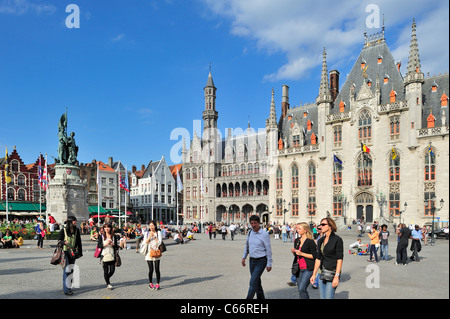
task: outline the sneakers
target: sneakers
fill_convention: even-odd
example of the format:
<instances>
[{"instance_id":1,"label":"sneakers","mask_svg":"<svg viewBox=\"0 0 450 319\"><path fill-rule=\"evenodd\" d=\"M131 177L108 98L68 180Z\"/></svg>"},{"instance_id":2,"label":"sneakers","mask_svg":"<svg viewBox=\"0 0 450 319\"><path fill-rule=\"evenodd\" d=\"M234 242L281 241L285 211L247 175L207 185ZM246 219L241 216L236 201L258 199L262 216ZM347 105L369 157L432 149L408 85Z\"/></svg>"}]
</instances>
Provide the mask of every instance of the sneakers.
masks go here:
<instances>
[{"instance_id":1,"label":"sneakers","mask_svg":"<svg viewBox=\"0 0 450 319\"><path fill-rule=\"evenodd\" d=\"M159 284L153 285L151 282L149 285L149 289L152 290L160 290L160 286Z\"/></svg>"},{"instance_id":2,"label":"sneakers","mask_svg":"<svg viewBox=\"0 0 450 319\"><path fill-rule=\"evenodd\" d=\"M108 290L112 290L113 288L111 284L108 284L107 287Z\"/></svg>"}]
</instances>

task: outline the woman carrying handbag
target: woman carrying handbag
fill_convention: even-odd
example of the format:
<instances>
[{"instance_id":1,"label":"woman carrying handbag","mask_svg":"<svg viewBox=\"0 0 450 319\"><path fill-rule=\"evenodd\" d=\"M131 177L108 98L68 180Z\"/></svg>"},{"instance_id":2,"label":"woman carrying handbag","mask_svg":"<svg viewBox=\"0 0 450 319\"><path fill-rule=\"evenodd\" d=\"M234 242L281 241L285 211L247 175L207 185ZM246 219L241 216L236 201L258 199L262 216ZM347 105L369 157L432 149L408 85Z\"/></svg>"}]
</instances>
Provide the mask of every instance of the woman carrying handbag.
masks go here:
<instances>
[{"instance_id":1,"label":"woman carrying handbag","mask_svg":"<svg viewBox=\"0 0 450 319\"><path fill-rule=\"evenodd\" d=\"M149 289L154 290L160 290L160 259L162 255L160 248L162 242L162 238L161 233L158 229L155 221L151 221L149 224L149 230L148 235L144 243L148 246L147 253L145 259L147 262L149 269ZM154 270L156 272L156 276L157 284L153 286L153 274Z\"/></svg>"},{"instance_id":2,"label":"woman carrying handbag","mask_svg":"<svg viewBox=\"0 0 450 319\"><path fill-rule=\"evenodd\" d=\"M97 249L101 249L101 259L104 273L104 277L108 290L114 289L110 283L110 279L113 275L115 271L116 263L117 256L118 244L117 236L114 235L111 223L108 223L103 226L103 234L98 237Z\"/></svg>"}]
</instances>

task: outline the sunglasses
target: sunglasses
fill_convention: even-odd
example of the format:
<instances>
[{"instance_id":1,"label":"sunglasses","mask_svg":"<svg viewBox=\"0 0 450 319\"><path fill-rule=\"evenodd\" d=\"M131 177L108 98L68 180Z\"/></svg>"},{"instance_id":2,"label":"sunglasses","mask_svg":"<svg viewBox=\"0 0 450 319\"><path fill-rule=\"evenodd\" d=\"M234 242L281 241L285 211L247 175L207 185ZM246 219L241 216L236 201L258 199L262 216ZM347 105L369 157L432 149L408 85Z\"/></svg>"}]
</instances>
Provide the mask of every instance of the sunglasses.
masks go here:
<instances>
[{"instance_id":1,"label":"sunglasses","mask_svg":"<svg viewBox=\"0 0 450 319\"><path fill-rule=\"evenodd\" d=\"M320 226L327 226L328 224L321 223Z\"/></svg>"}]
</instances>

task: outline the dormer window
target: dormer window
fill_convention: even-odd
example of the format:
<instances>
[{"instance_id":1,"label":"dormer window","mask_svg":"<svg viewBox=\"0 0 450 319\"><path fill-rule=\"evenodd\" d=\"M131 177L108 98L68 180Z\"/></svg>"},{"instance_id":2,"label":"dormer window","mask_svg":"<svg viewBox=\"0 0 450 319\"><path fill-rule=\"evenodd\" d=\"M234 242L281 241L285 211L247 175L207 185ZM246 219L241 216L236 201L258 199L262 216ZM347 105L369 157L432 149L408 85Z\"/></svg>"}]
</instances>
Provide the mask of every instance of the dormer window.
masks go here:
<instances>
[{"instance_id":1,"label":"dormer window","mask_svg":"<svg viewBox=\"0 0 450 319\"><path fill-rule=\"evenodd\" d=\"M341 113L344 112L345 108L345 104L341 99L341 102L339 104L339 108Z\"/></svg>"},{"instance_id":2,"label":"dormer window","mask_svg":"<svg viewBox=\"0 0 450 319\"><path fill-rule=\"evenodd\" d=\"M389 95L390 97L390 103L394 103L396 101L396 97L397 93L392 89Z\"/></svg>"},{"instance_id":3,"label":"dormer window","mask_svg":"<svg viewBox=\"0 0 450 319\"><path fill-rule=\"evenodd\" d=\"M430 111L430 114L427 119L427 128L434 128L435 126L435 121L436 119L432 113L432 111Z\"/></svg>"},{"instance_id":4,"label":"dormer window","mask_svg":"<svg viewBox=\"0 0 450 319\"><path fill-rule=\"evenodd\" d=\"M361 69L364 69L366 66L366 62L367 61L363 60L361 62Z\"/></svg>"},{"instance_id":5,"label":"dormer window","mask_svg":"<svg viewBox=\"0 0 450 319\"><path fill-rule=\"evenodd\" d=\"M436 82L434 82L431 90L433 92L437 92L438 84L437 86Z\"/></svg>"},{"instance_id":6,"label":"dormer window","mask_svg":"<svg viewBox=\"0 0 450 319\"><path fill-rule=\"evenodd\" d=\"M446 92L444 92L440 100L441 102L441 107L447 107L448 103L448 98L445 93Z\"/></svg>"},{"instance_id":7,"label":"dormer window","mask_svg":"<svg viewBox=\"0 0 450 319\"><path fill-rule=\"evenodd\" d=\"M316 145L317 141L317 138L315 134L313 133L312 132L311 139L311 145Z\"/></svg>"},{"instance_id":8,"label":"dormer window","mask_svg":"<svg viewBox=\"0 0 450 319\"><path fill-rule=\"evenodd\" d=\"M390 76L386 75L384 77L384 84L387 84L389 81L389 77Z\"/></svg>"},{"instance_id":9,"label":"dormer window","mask_svg":"<svg viewBox=\"0 0 450 319\"><path fill-rule=\"evenodd\" d=\"M307 126L307 130L310 131L312 126L312 122L309 120L308 119Z\"/></svg>"},{"instance_id":10,"label":"dormer window","mask_svg":"<svg viewBox=\"0 0 450 319\"><path fill-rule=\"evenodd\" d=\"M370 79L368 79L367 82L368 87L370 88L372 85L372 80Z\"/></svg>"},{"instance_id":11,"label":"dormer window","mask_svg":"<svg viewBox=\"0 0 450 319\"><path fill-rule=\"evenodd\" d=\"M377 64L381 64L383 59L384 58L380 55L378 58L377 62L379 63Z\"/></svg>"},{"instance_id":12,"label":"dormer window","mask_svg":"<svg viewBox=\"0 0 450 319\"><path fill-rule=\"evenodd\" d=\"M308 114L308 113L306 110L303 114L303 117L306 118Z\"/></svg>"}]
</instances>

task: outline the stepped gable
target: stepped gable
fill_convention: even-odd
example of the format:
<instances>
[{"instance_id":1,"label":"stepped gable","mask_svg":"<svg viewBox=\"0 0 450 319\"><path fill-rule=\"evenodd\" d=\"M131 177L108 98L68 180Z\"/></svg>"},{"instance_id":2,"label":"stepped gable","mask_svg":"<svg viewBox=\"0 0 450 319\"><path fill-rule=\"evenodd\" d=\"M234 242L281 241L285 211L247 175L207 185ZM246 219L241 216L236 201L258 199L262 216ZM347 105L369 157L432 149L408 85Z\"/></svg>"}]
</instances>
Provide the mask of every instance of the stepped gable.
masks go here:
<instances>
[{"instance_id":1,"label":"stepped gable","mask_svg":"<svg viewBox=\"0 0 450 319\"><path fill-rule=\"evenodd\" d=\"M373 36L369 39L372 41L366 41L362 50L337 97L331 107L330 114L339 113L340 111L339 104L342 100L345 104L345 112L350 111L350 87L354 84L356 98L364 83L371 82L370 90L375 97L376 83L377 75L379 79L381 98L380 104L388 104L390 101L389 93L393 90L397 93L396 101L405 100L404 82L398 66L391 53L384 39L384 33L377 37ZM388 76L388 82L384 83L385 76Z\"/></svg>"}]
</instances>

